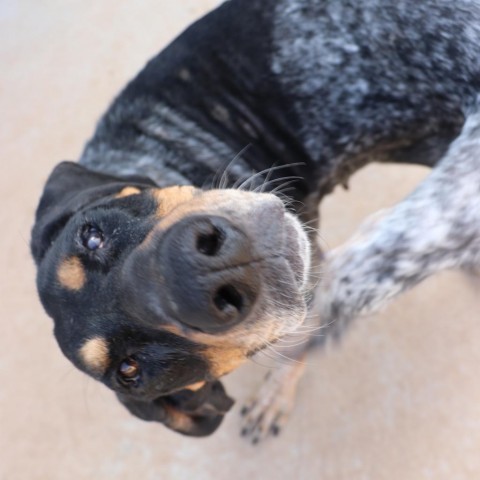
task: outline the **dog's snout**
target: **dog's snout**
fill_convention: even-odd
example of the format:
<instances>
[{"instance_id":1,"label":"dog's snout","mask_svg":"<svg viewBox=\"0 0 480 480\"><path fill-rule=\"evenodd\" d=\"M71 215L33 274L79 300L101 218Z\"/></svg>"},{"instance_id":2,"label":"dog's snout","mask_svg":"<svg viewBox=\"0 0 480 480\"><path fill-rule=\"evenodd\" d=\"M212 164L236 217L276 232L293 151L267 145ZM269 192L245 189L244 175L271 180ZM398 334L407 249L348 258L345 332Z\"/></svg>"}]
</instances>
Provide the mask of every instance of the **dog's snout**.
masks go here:
<instances>
[{"instance_id":1,"label":"dog's snout","mask_svg":"<svg viewBox=\"0 0 480 480\"><path fill-rule=\"evenodd\" d=\"M255 264L259 255L249 235L242 227L223 217L212 215L190 215L164 231L157 229L145 244L130 255L123 268L122 281L124 296L122 304L139 319L156 327L166 318L171 318L186 325L211 333L224 331L240 322L250 314L260 292L261 281Z\"/></svg>"},{"instance_id":2,"label":"dog's snout","mask_svg":"<svg viewBox=\"0 0 480 480\"><path fill-rule=\"evenodd\" d=\"M221 216L191 216L171 227L160 240L157 253L159 269L166 280L166 308L168 313L187 325L212 333L224 330L242 321L252 309L257 295L259 283L251 262L255 260L255 251L247 234L228 220Z\"/></svg>"}]
</instances>

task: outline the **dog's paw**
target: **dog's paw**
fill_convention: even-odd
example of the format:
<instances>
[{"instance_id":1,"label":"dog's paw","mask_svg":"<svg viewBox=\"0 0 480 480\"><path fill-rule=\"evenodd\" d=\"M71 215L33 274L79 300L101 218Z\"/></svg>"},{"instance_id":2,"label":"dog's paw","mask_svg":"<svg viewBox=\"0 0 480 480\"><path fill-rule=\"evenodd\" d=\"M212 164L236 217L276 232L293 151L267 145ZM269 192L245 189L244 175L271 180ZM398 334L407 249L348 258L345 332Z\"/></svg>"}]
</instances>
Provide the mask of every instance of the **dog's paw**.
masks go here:
<instances>
[{"instance_id":1,"label":"dog's paw","mask_svg":"<svg viewBox=\"0 0 480 480\"><path fill-rule=\"evenodd\" d=\"M291 412L294 406L298 381L300 379L304 369L304 365L301 361L293 364L279 366L277 370L271 371L266 377L258 392L248 400L241 411L242 419L242 426L241 435L249 439L254 445L268 437L278 435L288 421Z\"/></svg>"}]
</instances>

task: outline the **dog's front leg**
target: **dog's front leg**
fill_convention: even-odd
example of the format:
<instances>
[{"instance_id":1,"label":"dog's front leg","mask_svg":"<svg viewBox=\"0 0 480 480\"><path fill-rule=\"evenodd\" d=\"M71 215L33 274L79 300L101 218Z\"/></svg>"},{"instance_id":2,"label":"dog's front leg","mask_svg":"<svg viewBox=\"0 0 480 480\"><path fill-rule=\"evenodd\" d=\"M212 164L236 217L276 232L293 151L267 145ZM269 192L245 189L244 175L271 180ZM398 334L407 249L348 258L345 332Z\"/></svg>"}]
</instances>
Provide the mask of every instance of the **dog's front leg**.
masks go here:
<instances>
[{"instance_id":1,"label":"dog's front leg","mask_svg":"<svg viewBox=\"0 0 480 480\"><path fill-rule=\"evenodd\" d=\"M319 334L318 320L316 316L309 313L303 324L297 331L291 332L283 337L275 344L269 346L269 355L273 356L275 363L265 377L258 389L246 402L241 411L242 415L242 435L255 444L270 436L277 436L287 423L295 405L297 390L305 369L305 360L313 338L317 338ZM323 254L316 242L313 229L311 235L311 262L312 266L310 279L311 291L318 280L318 273L317 269L323 259ZM312 202L309 209L304 211L302 220L315 228L318 224L318 207Z\"/></svg>"},{"instance_id":2,"label":"dog's front leg","mask_svg":"<svg viewBox=\"0 0 480 480\"><path fill-rule=\"evenodd\" d=\"M327 254L321 282L316 293L315 310L319 316L328 336L339 336L351 320L360 315L375 311L393 297L440 270L479 265L480 261L480 114L476 112L468 117L461 133L432 172L413 193L400 203L364 225L351 241Z\"/></svg>"},{"instance_id":3,"label":"dog's front leg","mask_svg":"<svg viewBox=\"0 0 480 480\"><path fill-rule=\"evenodd\" d=\"M305 358L309 343L308 335L302 335L303 339L296 335L284 338L275 348L276 363L268 373L257 391L248 400L241 411L242 417L242 435L250 439L253 445L271 435L277 436L287 422L295 404L298 383L302 377L305 367Z\"/></svg>"}]
</instances>

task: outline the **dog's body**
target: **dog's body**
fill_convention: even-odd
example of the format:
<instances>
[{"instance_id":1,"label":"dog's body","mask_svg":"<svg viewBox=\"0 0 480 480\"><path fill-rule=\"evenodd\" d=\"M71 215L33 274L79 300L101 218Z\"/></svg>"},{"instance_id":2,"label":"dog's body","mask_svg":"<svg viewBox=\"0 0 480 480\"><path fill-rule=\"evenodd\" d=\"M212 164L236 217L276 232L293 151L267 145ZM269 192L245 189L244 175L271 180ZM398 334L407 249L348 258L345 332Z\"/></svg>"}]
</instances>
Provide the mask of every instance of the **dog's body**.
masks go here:
<instances>
[{"instance_id":1,"label":"dog's body","mask_svg":"<svg viewBox=\"0 0 480 480\"><path fill-rule=\"evenodd\" d=\"M174 429L195 435L211 433L230 404L216 380L264 345L293 330L304 318L309 292L306 279L311 257L298 221L285 212L268 192L281 191L293 200L297 215L304 222L316 221L318 202L338 184L346 184L350 175L370 161L408 162L436 167L420 188L345 247L327 255L324 278L318 286L309 311L337 334L356 315L375 309L386 300L440 269L477 265L480 258L478 191L480 168L480 116L476 108L480 88L480 2L349 0L231 0L192 26L159 55L126 87L100 122L78 165L62 164L51 176L37 214L31 247L39 267L39 291L47 311L55 319L57 338L65 354L80 368L111 386L130 410L142 418L162 421ZM277 429L289 402L255 402L248 410L246 431L255 437ZM99 209L117 217L109 231L122 247L97 259L81 250L107 251L109 237L94 218ZM289 396L300 372L296 366L280 368L268 390ZM151 374L148 387L139 387L138 370L159 369L159 364L166 372ZM128 386L111 379L119 374L138 378ZM191 357L182 371L163 365L183 363L186 351ZM160 284L168 292L163 296L151 286ZM290 353L301 359L306 345ZM231 189L198 190L220 185ZM293 188L286 194L285 181ZM84 308L85 320L77 320Z\"/></svg>"}]
</instances>

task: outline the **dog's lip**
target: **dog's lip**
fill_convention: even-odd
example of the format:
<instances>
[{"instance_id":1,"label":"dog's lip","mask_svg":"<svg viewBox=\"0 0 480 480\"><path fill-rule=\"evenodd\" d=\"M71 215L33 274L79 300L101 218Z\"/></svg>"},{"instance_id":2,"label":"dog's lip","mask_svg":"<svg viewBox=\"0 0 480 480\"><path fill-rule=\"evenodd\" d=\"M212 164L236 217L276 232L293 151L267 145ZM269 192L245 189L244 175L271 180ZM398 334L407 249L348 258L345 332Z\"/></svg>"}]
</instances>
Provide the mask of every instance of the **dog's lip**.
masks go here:
<instances>
[{"instance_id":1,"label":"dog's lip","mask_svg":"<svg viewBox=\"0 0 480 480\"><path fill-rule=\"evenodd\" d=\"M306 288L308 281L308 274L310 267L310 246L307 234L305 233L299 220L292 214L286 211L285 215L284 234L284 256L291 268L300 291L302 291Z\"/></svg>"}]
</instances>

